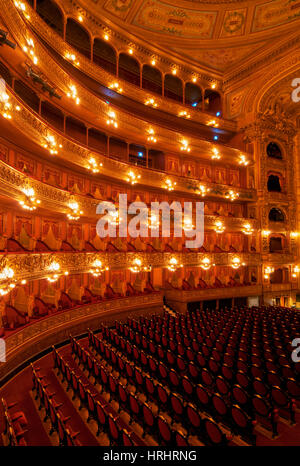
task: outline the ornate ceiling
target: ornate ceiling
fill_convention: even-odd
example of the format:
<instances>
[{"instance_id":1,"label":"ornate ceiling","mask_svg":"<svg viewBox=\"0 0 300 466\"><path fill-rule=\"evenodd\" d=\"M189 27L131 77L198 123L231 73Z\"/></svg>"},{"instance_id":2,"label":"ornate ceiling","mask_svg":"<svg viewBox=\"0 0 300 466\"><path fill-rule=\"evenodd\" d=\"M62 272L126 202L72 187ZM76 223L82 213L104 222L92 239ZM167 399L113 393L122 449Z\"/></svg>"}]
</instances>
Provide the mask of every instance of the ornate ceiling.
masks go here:
<instances>
[{"instance_id":1,"label":"ornate ceiling","mask_svg":"<svg viewBox=\"0 0 300 466\"><path fill-rule=\"evenodd\" d=\"M275 0L271 1L255 0L226 0L220 1L208 0L204 1L192 0L78 0L80 5L112 26L116 26L159 48L173 51L174 55L190 61L196 62L202 66L221 72L226 72L233 66L252 58L259 54L266 52L274 45L275 39L285 38L299 30L300 14L300 0Z\"/></svg>"}]
</instances>

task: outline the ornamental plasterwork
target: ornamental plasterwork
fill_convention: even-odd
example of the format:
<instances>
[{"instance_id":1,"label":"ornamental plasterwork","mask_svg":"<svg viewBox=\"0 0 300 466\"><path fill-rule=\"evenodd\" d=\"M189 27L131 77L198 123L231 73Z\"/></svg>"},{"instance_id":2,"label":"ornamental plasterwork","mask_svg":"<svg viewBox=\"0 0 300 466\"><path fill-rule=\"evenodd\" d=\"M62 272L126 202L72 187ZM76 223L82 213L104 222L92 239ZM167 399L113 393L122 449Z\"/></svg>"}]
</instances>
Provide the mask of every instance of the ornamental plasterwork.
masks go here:
<instances>
[{"instance_id":1,"label":"ornamental plasterwork","mask_svg":"<svg viewBox=\"0 0 300 466\"><path fill-rule=\"evenodd\" d=\"M16 279L22 279L33 280L45 278L49 275L49 266L54 262L59 262L62 271L67 271L71 274L88 273L93 266L94 261L100 259L104 265L112 269L124 269L128 268L132 265L135 258L141 259L143 265L150 265L154 268L167 267L171 258L175 257L179 263L189 267L200 267L203 257L209 257L212 263L221 266L230 266L234 257L239 256L242 262L246 263L250 266L258 265L260 261L260 255L257 253L187 253L141 253L137 252L131 253L78 253L32 253L0 255L0 270L9 267L14 269Z\"/></svg>"}]
</instances>

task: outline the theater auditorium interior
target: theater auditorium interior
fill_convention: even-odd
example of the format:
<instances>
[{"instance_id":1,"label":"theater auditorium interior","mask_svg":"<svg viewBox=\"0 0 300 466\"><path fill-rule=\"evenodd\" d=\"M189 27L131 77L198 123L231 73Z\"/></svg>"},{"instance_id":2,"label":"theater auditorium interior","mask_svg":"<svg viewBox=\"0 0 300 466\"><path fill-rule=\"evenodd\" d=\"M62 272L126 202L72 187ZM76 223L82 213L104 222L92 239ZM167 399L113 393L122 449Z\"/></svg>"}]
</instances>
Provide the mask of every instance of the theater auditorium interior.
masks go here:
<instances>
[{"instance_id":1,"label":"theater auditorium interior","mask_svg":"<svg viewBox=\"0 0 300 466\"><path fill-rule=\"evenodd\" d=\"M276 446L300 446L300 43L300 1L289 0L0 0L0 438L1 456L6 446L57 446L125 447Z\"/></svg>"}]
</instances>

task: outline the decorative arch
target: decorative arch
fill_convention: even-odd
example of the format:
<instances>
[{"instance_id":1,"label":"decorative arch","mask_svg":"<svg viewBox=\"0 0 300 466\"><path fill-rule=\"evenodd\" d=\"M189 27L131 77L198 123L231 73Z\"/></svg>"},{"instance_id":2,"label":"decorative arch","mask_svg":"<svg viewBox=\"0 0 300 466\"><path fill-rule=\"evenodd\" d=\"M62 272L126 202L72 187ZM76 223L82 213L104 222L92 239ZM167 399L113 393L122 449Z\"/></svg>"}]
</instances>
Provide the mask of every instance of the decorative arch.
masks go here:
<instances>
[{"instance_id":1,"label":"decorative arch","mask_svg":"<svg viewBox=\"0 0 300 466\"><path fill-rule=\"evenodd\" d=\"M137 59L121 51L118 58L118 76L123 79L135 85L140 86L140 64Z\"/></svg>"},{"instance_id":2,"label":"decorative arch","mask_svg":"<svg viewBox=\"0 0 300 466\"><path fill-rule=\"evenodd\" d=\"M66 24L66 42L68 43L82 54L90 59L91 57L91 47L92 41L91 36L88 30L86 29L74 19L69 17Z\"/></svg>"},{"instance_id":3,"label":"decorative arch","mask_svg":"<svg viewBox=\"0 0 300 466\"><path fill-rule=\"evenodd\" d=\"M43 20L56 32L62 37L64 33L64 13L60 6L56 2L52 0L36 0L36 11Z\"/></svg>"},{"instance_id":4,"label":"decorative arch","mask_svg":"<svg viewBox=\"0 0 300 466\"><path fill-rule=\"evenodd\" d=\"M149 65L145 64L142 68L142 88L156 93L160 95L162 95L162 74L159 69Z\"/></svg>"},{"instance_id":5,"label":"decorative arch","mask_svg":"<svg viewBox=\"0 0 300 466\"><path fill-rule=\"evenodd\" d=\"M117 62L117 52L113 46L109 44L105 41L97 37L93 40L93 62L109 72L115 75L117 67L116 68Z\"/></svg>"},{"instance_id":6,"label":"decorative arch","mask_svg":"<svg viewBox=\"0 0 300 466\"><path fill-rule=\"evenodd\" d=\"M269 192L283 192L285 187L285 184L284 179L281 173L274 171L269 171L267 175L268 180L267 183L267 188Z\"/></svg>"},{"instance_id":7,"label":"decorative arch","mask_svg":"<svg viewBox=\"0 0 300 466\"><path fill-rule=\"evenodd\" d=\"M202 110L203 95L203 91L201 87L195 84L190 82L186 82L185 85L185 104L186 104L199 109Z\"/></svg>"},{"instance_id":8,"label":"decorative arch","mask_svg":"<svg viewBox=\"0 0 300 466\"><path fill-rule=\"evenodd\" d=\"M285 222L286 218L284 211L277 207L272 207L269 212L268 219L269 217L269 221L276 222Z\"/></svg>"},{"instance_id":9,"label":"decorative arch","mask_svg":"<svg viewBox=\"0 0 300 466\"><path fill-rule=\"evenodd\" d=\"M268 157L277 159L282 160L284 152L281 145L276 141L272 141L268 143L266 147L266 152Z\"/></svg>"},{"instance_id":10,"label":"decorative arch","mask_svg":"<svg viewBox=\"0 0 300 466\"><path fill-rule=\"evenodd\" d=\"M171 74L166 74L164 77L164 96L175 101L183 103L183 81L179 78L178 77Z\"/></svg>"}]
</instances>

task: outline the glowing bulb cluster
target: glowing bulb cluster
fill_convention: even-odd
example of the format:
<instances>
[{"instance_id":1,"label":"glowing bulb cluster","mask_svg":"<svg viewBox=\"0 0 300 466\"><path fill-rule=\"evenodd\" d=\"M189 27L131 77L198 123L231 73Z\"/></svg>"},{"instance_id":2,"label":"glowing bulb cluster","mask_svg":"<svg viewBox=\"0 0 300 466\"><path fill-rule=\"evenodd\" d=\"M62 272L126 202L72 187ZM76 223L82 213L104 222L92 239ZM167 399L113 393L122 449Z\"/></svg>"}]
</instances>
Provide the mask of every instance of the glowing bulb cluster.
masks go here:
<instances>
[{"instance_id":1,"label":"glowing bulb cluster","mask_svg":"<svg viewBox=\"0 0 300 466\"><path fill-rule=\"evenodd\" d=\"M249 223L248 223L244 225L242 231L245 235L250 235L252 234L254 230Z\"/></svg>"},{"instance_id":2,"label":"glowing bulb cluster","mask_svg":"<svg viewBox=\"0 0 300 466\"><path fill-rule=\"evenodd\" d=\"M103 165L102 163L97 163L95 159L96 158L91 157L88 162L88 170L92 171L92 173L99 173L100 169Z\"/></svg>"},{"instance_id":3,"label":"glowing bulb cluster","mask_svg":"<svg viewBox=\"0 0 300 466\"><path fill-rule=\"evenodd\" d=\"M153 129L151 127L148 131L149 137L148 135L147 141L154 143L158 142L157 141L157 139L155 137L155 133Z\"/></svg>"},{"instance_id":4,"label":"glowing bulb cluster","mask_svg":"<svg viewBox=\"0 0 300 466\"><path fill-rule=\"evenodd\" d=\"M90 271L90 272L94 277L98 277L105 271L109 270L109 267L105 266L103 266L102 262L99 260L95 260L94 264L93 262L93 267Z\"/></svg>"},{"instance_id":5,"label":"glowing bulb cluster","mask_svg":"<svg viewBox=\"0 0 300 466\"><path fill-rule=\"evenodd\" d=\"M79 209L79 204L75 201L73 201L69 203L69 208L71 209L71 213L68 213L67 215L68 219L73 220L78 220L83 213L84 212Z\"/></svg>"},{"instance_id":6,"label":"glowing bulb cluster","mask_svg":"<svg viewBox=\"0 0 300 466\"><path fill-rule=\"evenodd\" d=\"M26 201L21 200L19 203L22 207L22 208L26 210L33 211L37 209L37 205L40 204L40 200L35 198L35 192L33 188L24 188L23 191L26 197Z\"/></svg>"},{"instance_id":7,"label":"glowing bulb cluster","mask_svg":"<svg viewBox=\"0 0 300 466\"><path fill-rule=\"evenodd\" d=\"M37 65L38 61L38 60L35 54L34 49L34 43L32 39L30 38L31 39L27 39L27 45L23 46L23 51L29 55L29 56L32 60L35 65Z\"/></svg>"},{"instance_id":8,"label":"glowing bulb cluster","mask_svg":"<svg viewBox=\"0 0 300 466\"><path fill-rule=\"evenodd\" d=\"M167 191L172 191L174 190L177 183L176 182L172 182L172 180L168 178L168 179L165 180L165 189L169 190Z\"/></svg>"},{"instance_id":9,"label":"glowing bulb cluster","mask_svg":"<svg viewBox=\"0 0 300 466\"><path fill-rule=\"evenodd\" d=\"M153 108L157 108L158 106L159 105L155 102L154 98L150 98L146 100L145 103L146 106L152 106Z\"/></svg>"},{"instance_id":10,"label":"glowing bulb cluster","mask_svg":"<svg viewBox=\"0 0 300 466\"><path fill-rule=\"evenodd\" d=\"M169 271L174 272L180 268L184 267L183 266L183 264L178 264L178 260L174 257L170 259L169 264L167 267Z\"/></svg>"},{"instance_id":11,"label":"glowing bulb cluster","mask_svg":"<svg viewBox=\"0 0 300 466\"><path fill-rule=\"evenodd\" d=\"M203 198L209 191L210 193L210 188L207 188L207 187L203 185L199 185L198 190L199 188L199 193Z\"/></svg>"},{"instance_id":12,"label":"glowing bulb cluster","mask_svg":"<svg viewBox=\"0 0 300 466\"><path fill-rule=\"evenodd\" d=\"M110 83L109 88L114 90L115 91L119 93L122 93L123 91L123 90L120 86L118 82L115 82L111 84Z\"/></svg>"},{"instance_id":13,"label":"glowing bulb cluster","mask_svg":"<svg viewBox=\"0 0 300 466\"><path fill-rule=\"evenodd\" d=\"M221 156L218 149L215 146L212 150L213 154L211 156L212 159L214 160L218 160L222 157Z\"/></svg>"},{"instance_id":14,"label":"glowing bulb cluster","mask_svg":"<svg viewBox=\"0 0 300 466\"><path fill-rule=\"evenodd\" d=\"M216 233L223 233L225 231L225 227L222 222L223 221L217 221L215 224L215 229Z\"/></svg>"},{"instance_id":15,"label":"glowing bulb cluster","mask_svg":"<svg viewBox=\"0 0 300 466\"><path fill-rule=\"evenodd\" d=\"M190 148L188 144L188 141L187 140L183 140L181 141L181 145L180 149L181 151L190 152L191 149Z\"/></svg>"},{"instance_id":16,"label":"glowing bulb cluster","mask_svg":"<svg viewBox=\"0 0 300 466\"><path fill-rule=\"evenodd\" d=\"M138 175L136 174L132 171L131 170L128 174L127 181L131 183L131 185L132 185L136 184L141 177L141 175Z\"/></svg>"},{"instance_id":17,"label":"glowing bulb cluster","mask_svg":"<svg viewBox=\"0 0 300 466\"><path fill-rule=\"evenodd\" d=\"M78 96L77 95L77 90L75 85L71 85L70 87L70 91L67 94L68 97L73 99L77 105L80 103L80 100Z\"/></svg>"},{"instance_id":18,"label":"glowing bulb cluster","mask_svg":"<svg viewBox=\"0 0 300 466\"><path fill-rule=\"evenodd\" d=\"M11 113L10 113L12 106L10 102L9 101L9 96L5 91L0 93L0 100L1 106L2 116L6 119L10 120L12 117Z\"/></svg>"},{"instance_id":19,"label":"glowing bulb cluster","mask_svg":"<svg viewBox=\"0 0 300 466\"><path fill-rule=\"evenodd\" d=\"M239 193L235 192L232 190L229 191L229 192L225 194L225 198L230 199L232 201L236 200L239 196Z\"/></svg>"},{"instance_id":20,"label":"glowing bulb cluster","mask_svg":"<svg viewBox=\"0 0 300 466\"><path fill-rule=\"evenodd\" d=\"M116 120L116 115L114 111L110 111L108 114L107 125L111 125L115 127L116 128L118 128L118 124Z\"/></svg>"},{"instance_id":21,"label":"glowing bulb cluster","mask_svg":"<svg viewBox=\"0 0 300 466\"><path fill-rule=\"evenodd\" d=\"M43 147L49 150L49 151L51 155L55 155L59 153L58 152L57 147L62 148L62 145L60 144L58 145L54 136L53 135L49 135L45 137L46 142L44 144L43 142Z\"/></svg>"},{"instance_id":22,"label":"glowing bulb cluster","mask_svg":"<svg viewBox=\"0 0 300 466\"><path fill-rule=\"evenodd\" d=\"M241 154L239 158L239 164L242 165L246 166L250 163L249 162L246 158L245 155Z\"/></svg>"},{"instance_id":23,"label":"glowing bulb cluster","mask_svg":"<svg viewBox=\"0 0 300 466\"><path fill-rule=\"evenodd\" d=\"M66 52L65 57L68 61L69 61L74 65L79 66L80 64L75 55L76 54L72 54L68 52Z\"/></svg>"},{"instance_id":24,"label":"glowing bulb cluster","mask_svg":"<svg viewBox=\"0 0 300 466\"><path fill-rule=\"evenodd\" d=\"M179 118L180 117L183 117L187 119L190 119L191 115L186 111L182 111L178 113Z\"/></svg>"}]
</instances>

